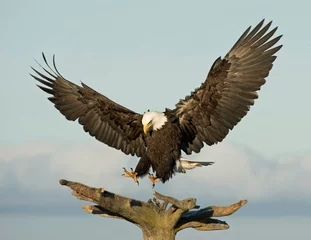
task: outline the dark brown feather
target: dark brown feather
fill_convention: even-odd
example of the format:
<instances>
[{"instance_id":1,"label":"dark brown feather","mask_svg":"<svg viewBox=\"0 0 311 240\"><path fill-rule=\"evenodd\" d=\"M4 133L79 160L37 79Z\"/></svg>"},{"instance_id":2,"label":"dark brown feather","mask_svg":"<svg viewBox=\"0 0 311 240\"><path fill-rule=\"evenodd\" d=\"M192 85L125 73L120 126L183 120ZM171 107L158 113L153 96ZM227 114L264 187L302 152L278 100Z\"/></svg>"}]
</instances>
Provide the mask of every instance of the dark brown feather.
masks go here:
<instances>
[{"instance_id":1,"label":"dark brown feather","mask_svg":"<svg viewBox=\"0 0 311 240\"><path fill-rule=\"evenodd\" d=\"M30 75L44 86L37 86L47 93L53 96L48 98L62 114L69 120L73 121L77 120L83 127L85 131L98 140L114 148L119 149L126 154L136 155L140 158L145 152L145 144L142 138L143 130L141 121L142 115L134 112L112 101L94 90L83 83L81 87L67 80L61 75L56 67L55 60L55 56L53 56L53 63L54 71L49 65L43 53L44 61L51 72L44 68L39 64L42 68L49 76L47 76L32 68L38 76Z\"/></svg>"},{"instance_id":2,"label":"dark brown feather","mask_svg":"<svg viewBox=\"0 0 311 240\"><path fill-rule=\"evenodd\" d=\"M250 106L254 104L254 99L258 98L257 92L265 82L273 63L276 58L275 53L279 51L282 46L273 46L280 40L281 36L276 37L271 40L277 28L268 31L271 25L271 21L263 27L264 19L251 32L249 27L242 35L223 59L219 58L215 61L205 81L202 85L183 100L176 104L176 108L173 110L175 115L180 119L180 123L183 134L182 150L189 154L192 152L199 152L203 146L203 142L209 145L214 144L223 140L231 129L246 115L249 110ZM189 133L183 129L194 128L196 133L195 135Z\"/></svg>"}]
</instances>

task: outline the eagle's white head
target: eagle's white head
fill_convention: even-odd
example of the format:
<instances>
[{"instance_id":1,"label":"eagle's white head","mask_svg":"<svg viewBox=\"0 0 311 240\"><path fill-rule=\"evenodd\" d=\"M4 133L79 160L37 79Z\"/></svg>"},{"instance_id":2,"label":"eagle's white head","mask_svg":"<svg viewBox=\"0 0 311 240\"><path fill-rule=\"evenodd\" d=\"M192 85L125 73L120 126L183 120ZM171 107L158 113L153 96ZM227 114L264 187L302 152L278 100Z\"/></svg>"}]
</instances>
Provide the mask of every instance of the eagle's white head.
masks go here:
<instances>
[{"instance_id":1,"label":"eagle's white head","mask_svg":"<svg viewBox=\"0 0 311 240\"><path fill-rule=\"evenodd\" d=\"M167 122L167 118L163 112L153 112L147 111L149 112L145 112L142 119L143 128L145 135L149 130L153 130L155 131L161 129L163 125Z\"/></svg>"}]
</instances>

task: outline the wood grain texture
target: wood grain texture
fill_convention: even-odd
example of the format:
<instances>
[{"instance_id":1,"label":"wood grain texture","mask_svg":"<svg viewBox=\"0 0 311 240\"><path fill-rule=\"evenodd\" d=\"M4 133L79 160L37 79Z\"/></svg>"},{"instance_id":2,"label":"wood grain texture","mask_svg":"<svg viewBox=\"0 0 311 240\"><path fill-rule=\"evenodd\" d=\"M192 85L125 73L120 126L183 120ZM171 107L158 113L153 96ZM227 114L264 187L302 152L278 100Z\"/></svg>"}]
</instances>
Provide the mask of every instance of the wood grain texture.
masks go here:
<instances>
[{"instance_id":1,"label":"wood grain texture","mask_svg":"<svg viewBox=\"0 0 311 240\"><path fill-rule=\"evenodd\" d=\"M69 187L73 190L73 195L80 200L93 202L97 205L82 205L85 212L98 216L110 218L121 219L132 223L139 227L142 231L144 240L174 240L177 232L187 228L192 228L201 231L224 230L230 228L226 222L215 219L212 217L219 217L231 215L247 203L247 200L243 200L228 206L211 206L203 208L197 207L195 198L190 198L178 200L173 197L163 195L157 192L153 192L154 198L147 202L125 197L105 190L104 188L93 188L77 182L69 181L62 179L59 184Z\"/></svg>"}]
</instances>

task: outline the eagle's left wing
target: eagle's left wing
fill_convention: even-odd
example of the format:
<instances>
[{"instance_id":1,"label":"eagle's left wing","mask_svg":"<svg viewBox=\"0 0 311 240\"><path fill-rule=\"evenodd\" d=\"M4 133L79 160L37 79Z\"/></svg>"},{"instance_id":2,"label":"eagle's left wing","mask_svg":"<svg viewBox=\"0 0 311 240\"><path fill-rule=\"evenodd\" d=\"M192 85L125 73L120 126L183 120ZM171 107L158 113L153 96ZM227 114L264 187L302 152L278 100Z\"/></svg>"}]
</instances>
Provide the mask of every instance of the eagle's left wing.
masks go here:
<instances>
[{"instance_id":1,"label":"eagle's left wing","mask_svg":"<svg viewBox=\"0 0 311 240\"><path fill-rule=\"evenodd\" d=\"M55 60L53 57L54 71L48 64L43 53L44 60L50 70L43 68L47 75L41 73L33 68L38 76L30 75L44 86L39 86L42 90L51 95L49 99L61 113L65 116L67 120L73 121L77 120L83 126L84 130L97 139L111 147L118 149L127 154L135 155L141 157L145 152L145 143L142 136L143 132L143 127L141 121L142 115L116 103L103 95L97 92L83 83L79 86L65 79L58 71L55 65Z\"/></svg>"},{"instance_id":2,"label":"eagle's left wing","mask_svg":"<svg viewBox=\"0 0 311 240\"><path fill-rule=\"evenodd\" d=\"M254 99L258 98L257 92L265 82L265 79L268 75L276 58L274 55L282 46L273 47L279 40L281 36L271 39L277 28L275 28L267 33L270 26L271 22L262 28L264 22L262 21L250 32L250 27L246 30L228 53L223 59L218 58L213 65L205 81L202 85L183 100L178 103L173 111L174 115L178 117L180 121L180 125L183 132L182 150L189 154L193 151L198 153L203 146L203 142L209 145L212 145L223 140L230 130L246 115L249 110L250 106L254 104Z\"/></svg>"}]
</instances>

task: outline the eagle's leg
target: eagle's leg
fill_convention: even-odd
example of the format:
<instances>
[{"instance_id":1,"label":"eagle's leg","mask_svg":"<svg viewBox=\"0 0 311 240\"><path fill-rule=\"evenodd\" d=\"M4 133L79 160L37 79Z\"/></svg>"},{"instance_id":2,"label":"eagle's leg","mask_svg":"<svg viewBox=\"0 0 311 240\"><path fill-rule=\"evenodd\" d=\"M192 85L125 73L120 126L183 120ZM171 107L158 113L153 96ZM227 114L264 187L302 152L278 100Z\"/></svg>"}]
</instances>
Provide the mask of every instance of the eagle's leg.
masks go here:
<instances>
[{"instance_id":1,"label":"eagle's leg","mask_svg":"<svg viewBox=\"0 0 311 240\"><path fill-rule=\"evenodd\" d=\"M122 173L122 176L130 178L133 178L134 182L138 184L139 186L139 180L138 182L137 175L138 173L134 171L133 170L131 167L130 171L128 171L124 168L123 167L124 173L123 175Z\"/></svg>"},{"instance_id":2,"label":"eagle's leg","mask_svg":"<svg viewBox=\"0 0 311 240\"><path fill-rule=\"evenodd\" d=\"M154 175L149 173L148 177L151 181L152 187L153 189L155 185L155 183L160 182L160 179L155 176Z\"/></svg>"}]
</instances>

